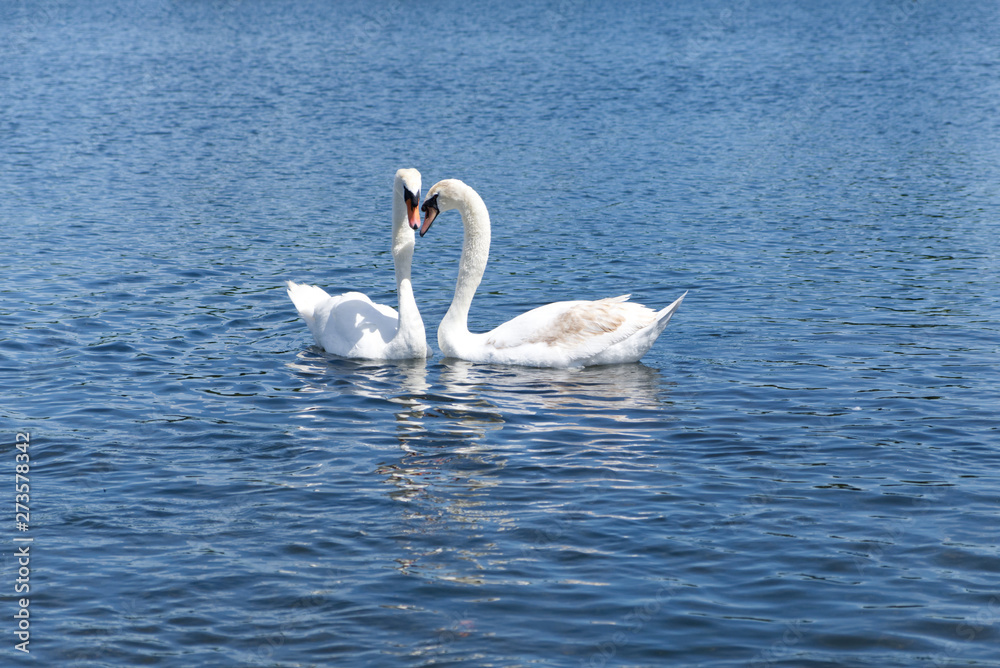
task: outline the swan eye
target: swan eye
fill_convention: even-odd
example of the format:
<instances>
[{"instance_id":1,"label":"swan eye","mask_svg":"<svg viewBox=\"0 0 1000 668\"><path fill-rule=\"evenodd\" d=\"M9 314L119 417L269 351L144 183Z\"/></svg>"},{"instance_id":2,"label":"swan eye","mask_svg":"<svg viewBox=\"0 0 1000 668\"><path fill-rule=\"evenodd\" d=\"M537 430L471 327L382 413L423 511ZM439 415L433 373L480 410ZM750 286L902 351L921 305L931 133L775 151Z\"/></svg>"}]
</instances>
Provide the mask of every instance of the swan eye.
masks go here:
<instances>
[{"instance_id":1,"label":"swan eye","mask_svg":"<svg viewBox=\"0 0 1000 668\"><path fill-rule=\"evenodd\" d=\"M419 192L416 196L408 189L404 189L404 201L408 203L413 207L416 208L420 197Z\"/></svg>"},{"instance_id":2,"label":"swan eye","mask_svg":"<svg viewBox=\"0 0 1000 668\"><path fill-rule=\"evenodd\" d=\"M437 199L438 195L436 194L425 201L421 208L424 212L426 214L429 208L438 209L437 203Z\"/></svg>"}]
</instances>

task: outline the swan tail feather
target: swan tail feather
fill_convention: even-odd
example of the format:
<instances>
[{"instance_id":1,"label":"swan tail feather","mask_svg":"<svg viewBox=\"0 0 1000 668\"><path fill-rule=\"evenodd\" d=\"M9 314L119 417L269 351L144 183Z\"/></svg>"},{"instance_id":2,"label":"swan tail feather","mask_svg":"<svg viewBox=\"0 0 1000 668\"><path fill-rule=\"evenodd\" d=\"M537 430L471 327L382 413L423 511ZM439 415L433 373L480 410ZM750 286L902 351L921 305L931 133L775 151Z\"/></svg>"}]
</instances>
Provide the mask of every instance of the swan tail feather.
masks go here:
<instances>
[{"instance_id":1,"label":"swan tail feather","mask_svg":"<svg viewBox=\"0 0 1000 668\"><path fill-rule=\"evenodd\" d=\"M656 314L657 321L656 328L658 332L662 331L667 325L672 316L681 304L684 298L687 294L687 290L681 296L668 306L663 309Z\"/></svg>"},{"instance_id":2,"label":"swan tail feather","mask_svg":"<svg viewBox=\"0 0 1000 668\"><path fill-rule=\"evenodd\" d=\"M646 324L623 339L601 350L585 361L586 365L617 363L628 363L635 362L642 358L661 334L683 300L686 293L665 308L657 312L647 308L649 317Z\"/></svg>"},{"instance_id":3,"label":"swan tail feather","mask_svg":"<svg viewBox=\"0 0 1000 668\"><path fill-rule=\"evenodd\" d=\"M330 299L330 295L320 288L316 286L302 284L298 284L292 281L286 281L287 291L288 295L302 318L309 322L314 318L317 306L324 301Z\"/></svg>"}]
</instances>

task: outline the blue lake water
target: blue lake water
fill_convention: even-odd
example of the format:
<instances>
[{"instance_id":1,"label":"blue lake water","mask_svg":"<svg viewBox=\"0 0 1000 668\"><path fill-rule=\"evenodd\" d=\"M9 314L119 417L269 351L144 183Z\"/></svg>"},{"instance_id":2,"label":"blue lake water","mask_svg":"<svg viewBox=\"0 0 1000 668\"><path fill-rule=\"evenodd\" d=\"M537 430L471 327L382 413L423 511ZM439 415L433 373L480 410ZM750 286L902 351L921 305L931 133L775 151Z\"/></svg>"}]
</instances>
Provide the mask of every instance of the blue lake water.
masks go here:
<instances>
[{"instance_id":1,"label":"blue lake water","mask_svg":"<svg viewBox=\"0 0 1000 668\"><path fill-rule=\"evenodd\" d=\"M16 433L30 432L30 530L15 530L12 487L4 498L0 664L57 666L1000 666L1000 289L1000 6L989 0L849 2L518 3L128 2L6 2L0 9L0 373L4 479L14 478ZM480 332L546 301L619 295L656 308L690 292L659 341L639 364L571 370L520 369L444 360L378 365L339 359L317 350L282 287L287 278L396 303L389 242L391 178L400 166L420 169L425 191L440 178L461 178L481 193L494 218L492 257L469 323ZM454 286L462 233L458 214L447 212L417 244L413 282L432 346ZM31 537L30 656L15 650L17 538Z\"/></svg>"}]
</instances>

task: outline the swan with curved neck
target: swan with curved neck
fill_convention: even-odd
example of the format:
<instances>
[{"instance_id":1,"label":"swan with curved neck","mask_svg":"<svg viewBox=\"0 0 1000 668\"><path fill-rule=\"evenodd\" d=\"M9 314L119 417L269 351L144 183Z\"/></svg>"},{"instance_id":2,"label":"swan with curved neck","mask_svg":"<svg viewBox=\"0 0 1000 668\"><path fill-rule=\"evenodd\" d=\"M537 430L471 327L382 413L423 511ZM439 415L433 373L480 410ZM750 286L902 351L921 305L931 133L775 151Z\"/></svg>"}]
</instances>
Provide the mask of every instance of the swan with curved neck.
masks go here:
<instances>
[{"instance_id":1,"label":"swan with curved neck","mask_svg":"<svg viewBox=\"0 0 1000 668\"><path fill-rule=\"evenodd\" d=\"M411 267L415 239L414 230L419 226L420 174L416 169L399 169L395 176L393 190L392 254L394 261L399 310L373 302L363 293L351 292L332 297L319 287L287 281L288 294L318 344L328 352L345 357L378 360L426 358L431 352L427 344L424 326L414 296L411 280Z\"/></svg>"},{"instance_id":2,"label":"swan with curved neck","mask_svg":"<svg viewBox=\"0 0 1000 668\"><path fill-rule=\"evenodd\" d=\"M460 212L464 227L463 245L456 288L452 302L438 329L438 343L443 355L475 362L547 367L569 367L636 362L649 350L683 300L683 295L666 308L656 311L628 301L628 295L594 301L565 301L548 304L522 314L486 333L471 333L468 329L468 314L474 296L484 274L489 255L491 231L489 213L481 197L471 187L456 179L447 179L434 184L421 208L425 216L419 233L424 236L440 212L456 209Z\"/></svg>"}]
</instances>

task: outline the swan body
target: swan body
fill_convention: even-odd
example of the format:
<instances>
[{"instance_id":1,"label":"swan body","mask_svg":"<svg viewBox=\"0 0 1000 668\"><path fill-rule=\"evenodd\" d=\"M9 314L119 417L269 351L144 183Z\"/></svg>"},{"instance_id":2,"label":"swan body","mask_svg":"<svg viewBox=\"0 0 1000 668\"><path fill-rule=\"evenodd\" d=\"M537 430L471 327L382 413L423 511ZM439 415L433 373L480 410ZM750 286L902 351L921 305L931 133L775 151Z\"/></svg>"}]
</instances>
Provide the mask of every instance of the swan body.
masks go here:
<instances>
[{"instance_id":1,"label":"swan body","mask_svg":"<svg viewBox=\"0 0 1000 668\"><path fill-rule=\"evenodd\" d=\"M411 280L411 266L415 240L414 231L419 222L418 206L422 179L416 169L399 169L395 175L393 197L392 253L395 267L399 312L388 306L375 303L361 292L349 292L333 297L317 286L287 282L288 295L311 332L316 343L329 353L351 358L386 360L426 358L431 352L426 340L424 325L415 301Z\"/></svg>"},{"instance_id":2,"label":"swan body","mask_svg":"<svg viewBox=\"0 0 1000 668\"><path fill-rule=\"evenodd\" d=\"M464 225L463 247L456 287L452 303L438 329L438 343L443 355L476 362L559 368L636 362L649 350L681 303L686 293L662 310L658 311L628 301L629 295L590 301L561 301L541 306L516 317L486 333L470 333L467 326L469 309L486 267L490 243L490 218L483 200L471 187L456 179L447 179L436 184L431 188L423 205L424 219L420 232L422 237L440 212L458 208Z\"/></svg>"}]
</instances>

